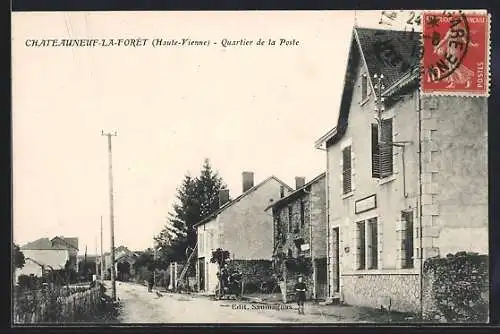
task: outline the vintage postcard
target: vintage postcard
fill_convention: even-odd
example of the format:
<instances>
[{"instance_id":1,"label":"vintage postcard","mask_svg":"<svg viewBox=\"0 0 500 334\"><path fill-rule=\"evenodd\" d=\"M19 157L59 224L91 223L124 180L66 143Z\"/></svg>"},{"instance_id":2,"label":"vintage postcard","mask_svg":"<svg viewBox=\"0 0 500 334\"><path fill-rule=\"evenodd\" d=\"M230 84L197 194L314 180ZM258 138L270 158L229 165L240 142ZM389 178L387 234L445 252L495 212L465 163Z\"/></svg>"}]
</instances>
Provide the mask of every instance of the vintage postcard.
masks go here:
<instances>
[{"instance_id":1,"label":"vintage postcard","mask_svg":"<svg viewBox=\"0 0 500 334\"><path fill-rule=\"evenodd\" d=\"M488 174L488 101L490 82L490 14L485 10L337 11L13 12L12 17L12 94L13 171L12 320L14 325L81 324L257 323L261 324L304 323L352 324L489 323Z\"/></svg>"}]
</instances>

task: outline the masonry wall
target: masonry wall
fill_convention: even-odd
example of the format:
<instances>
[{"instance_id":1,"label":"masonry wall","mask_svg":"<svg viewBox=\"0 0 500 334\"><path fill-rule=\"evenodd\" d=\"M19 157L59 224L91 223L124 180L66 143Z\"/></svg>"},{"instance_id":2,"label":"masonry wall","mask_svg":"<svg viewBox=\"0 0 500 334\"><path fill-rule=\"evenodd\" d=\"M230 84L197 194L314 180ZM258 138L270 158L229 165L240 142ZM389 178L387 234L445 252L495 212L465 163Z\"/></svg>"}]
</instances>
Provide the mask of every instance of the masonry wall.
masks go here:
<instances>
[{"instance_id":1,"label":"masonry wall","mask_svg":"<svg viewBox=\"0 0 500 334\"><path fill-rule=\"evenodd\" d=\"M312 238L313 240L312 251L314 258L322 258L326 257L327 251L327 241L326 234L327 236L326 215L326 178L324 177L311 185L310 206L313 229Z\"/></svg>"},{"instance_id":2,"label":"masonry wall","mask_svg":"<svg viewBox=\"0 0 500 334\"><path fill-rule=\"evenodd\" d=\"M260 260L262 259L271 260L273 252L273 218L271 213L264 211L267 206L280 198L280 189L282 184L274 179L270 180L229 207L219 215L219 219L221 228L219 236L222 248L229 251L232 259L241 260Z\"/></svg>"},{"instance_id":3,"label":"masonry wall","mask_svg":"<svg viewBox=\"0 0 500 334\"><path fill-rule=\"evenodd\" d=\"M310 230L311 212L311 204L309 195L304 193L286 205L280 208L277 213L280 218L280 222L279 231L281 231L281 236L278 240L280 244L279 248L287 257L290 249L292 257L296 257L300 254L310 257L310 251L301 252L294 242L295 239L303 238L305 244L310 244L311 236ZM304 225L301 227L301 213L300 202L303 202L304 208ZM292 208L292 215L290 221L289 208ZM291 226L291 230L289 230L289 226Z\"/></svg>"},{"instance_id":4,"label":"masonry wall","mask_svg":"<svg viewBox=\"0 0 500 334\"><path fill-rule=\"evenodd\" d=\"M423 178L423 194L424 257L428 257L466 251L488 254L488 185L487 142L487 98L457 97L422 97Z\"/></svg>"},{"instance_id":5,"label":"masonry wall","mask_svg":"<svg viewBox=\"0 0 500 334\"><path fill-rule=\"evenodd\" d=\"M420 294L420 284L419 275L415 274L405 275L406 274L372 275L367 274L365 275L347 275L342 277L343 281L343 286L342 293L344 301L349 304L374 308L380 308L381 306L402 312L418 313L420 306L419 298Z\"/></svg>"}]
</instances>

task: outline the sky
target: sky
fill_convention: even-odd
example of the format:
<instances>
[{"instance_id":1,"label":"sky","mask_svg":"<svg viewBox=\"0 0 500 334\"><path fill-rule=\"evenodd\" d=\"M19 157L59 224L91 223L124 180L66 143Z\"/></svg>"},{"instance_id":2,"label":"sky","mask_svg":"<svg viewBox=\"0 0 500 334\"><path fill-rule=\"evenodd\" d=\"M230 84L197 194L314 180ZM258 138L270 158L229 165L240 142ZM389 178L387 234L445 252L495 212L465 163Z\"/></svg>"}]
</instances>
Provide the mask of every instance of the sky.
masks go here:
<instances>
[{"instance_id":1,"label":"sky","mask_svg":"<svg viewBox=\"0 0 500 334\"><path fill-rule=\"evenodd\" d=\"M122 12L12 13L13 161L13 241L21 245L39 238L60 235L79 238L80 253L100 251L99 241L101 216L103 224L103 249L108 252L110 245L110 230L107 138L100 133L118 131L113 140L115 247L124 245L133 250L142 250L152 246L153 238L162 228L175 200L176 190L186 173L197 176L206 157L224 179L233 198L241 193L242 171L254 171L256 184L273 174L294 188L294 176L302 176L310 180L325 170L326 152L315 149L314 142L336 125L350 38L354 23L361 27L392 28L379 22L380 12L339 11L269 12ZM209 39L218 43L209 47L158 47L35 48L25 46L26 39L73 38L161 38ZM298 46L222 47L219 42L225 38L231 40L281 39L298 40ZM400 12L401 25L405 16Z\"/></svg>"}]
</instances>

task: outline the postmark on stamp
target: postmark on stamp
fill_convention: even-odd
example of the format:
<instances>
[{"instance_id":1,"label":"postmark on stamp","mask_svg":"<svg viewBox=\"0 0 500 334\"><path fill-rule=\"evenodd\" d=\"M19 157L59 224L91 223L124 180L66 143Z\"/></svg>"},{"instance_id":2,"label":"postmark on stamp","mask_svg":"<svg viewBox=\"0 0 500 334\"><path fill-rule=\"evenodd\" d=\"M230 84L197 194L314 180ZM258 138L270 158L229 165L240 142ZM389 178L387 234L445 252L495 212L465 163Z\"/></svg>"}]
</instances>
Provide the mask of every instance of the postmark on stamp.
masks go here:
<instances>
[{"instance_id":1,"label":"postmark on stamp","mask_svg":"<svg viewBox=\"0 0 500 334\"><path fill-rule=\"evenodd\" d=\"M453 11L431 12L423 11L422 16L422 26L423 46L421 62L422 67L421 88L423 94L433 95L489 96L489 76L490 18L486 12L473 12Z\"/></svg>"}]
</instances>

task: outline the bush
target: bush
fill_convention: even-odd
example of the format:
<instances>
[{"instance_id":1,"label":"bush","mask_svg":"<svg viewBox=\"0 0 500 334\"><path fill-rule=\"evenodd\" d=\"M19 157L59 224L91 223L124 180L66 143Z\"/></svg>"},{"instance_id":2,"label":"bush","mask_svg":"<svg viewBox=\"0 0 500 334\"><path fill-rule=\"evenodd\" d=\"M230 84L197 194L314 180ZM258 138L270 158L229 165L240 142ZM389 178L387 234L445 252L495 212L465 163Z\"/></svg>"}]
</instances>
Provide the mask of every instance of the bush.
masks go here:
<instances>
[{"instance_id":1,"label":"bush","mask_svg":"<svg viewBox=\"0 0 500 334\"><path fill-rule=\"evenodd\" d=\"M446 258L437 257L426 260L424 264L424 319L445 322L452 322L483 323L488 321L489 299L489 289L488 256L471 253L460 252L453 255L449 254Z\"/></svg>"}]
</instances>

